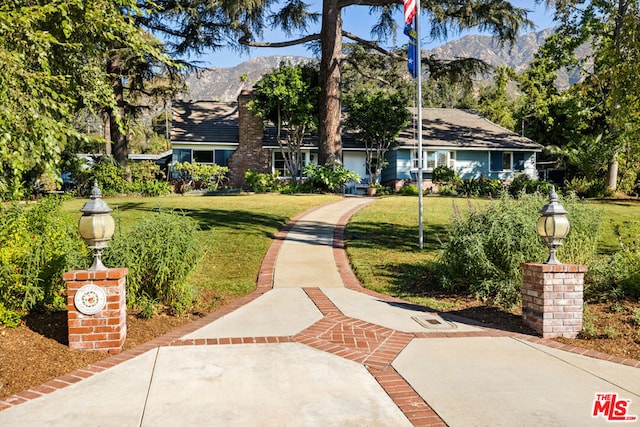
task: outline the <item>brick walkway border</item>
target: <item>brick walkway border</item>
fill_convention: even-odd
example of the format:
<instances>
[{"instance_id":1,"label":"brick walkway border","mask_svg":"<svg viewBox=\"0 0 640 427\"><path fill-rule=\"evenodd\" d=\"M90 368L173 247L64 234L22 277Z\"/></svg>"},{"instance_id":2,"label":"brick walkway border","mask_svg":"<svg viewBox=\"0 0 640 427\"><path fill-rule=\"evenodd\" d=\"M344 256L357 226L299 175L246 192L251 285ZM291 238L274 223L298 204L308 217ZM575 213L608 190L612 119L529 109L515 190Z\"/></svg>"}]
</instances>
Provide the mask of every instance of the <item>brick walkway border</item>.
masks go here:
<instances>
[{"instance_id":1,"label":"brick walkway border","mask_svg":"<svg viewBox=\"0 0 640 427\"><path fill-rule=\"evenodd\" d=\"M305 288L306 293L325 317L295 336L243 337L184 339L180 337L195 331L251 302L273 288L273 279L276 258L282 244L288 233L302 217L326 205L322 205L305 212L293 218L275 236L262 262L255 291L202 318L146 343L19 393L0 400L0 411L42 396L80 381L156 348L164 346L212 345L298 342L334 354L364 365L414 426L447 425L390 364L413 338L506 337L512 337L566 351L629 366L640 368L640 361L622 358L557 342L553 340L492 328L485 324L454 315L441 314L444 319L479 326L481 331L467 332L452 332L408 333L400 332L344 316L336 306L317 288ZM345 249L345 228L351 216L363 206L353 209L341 217L334 231L333 250L335 261L346 287L382 300L410 305L413 309L429 312L433 310L363 288L350 266Z\"/></svg>"}]
</instances>

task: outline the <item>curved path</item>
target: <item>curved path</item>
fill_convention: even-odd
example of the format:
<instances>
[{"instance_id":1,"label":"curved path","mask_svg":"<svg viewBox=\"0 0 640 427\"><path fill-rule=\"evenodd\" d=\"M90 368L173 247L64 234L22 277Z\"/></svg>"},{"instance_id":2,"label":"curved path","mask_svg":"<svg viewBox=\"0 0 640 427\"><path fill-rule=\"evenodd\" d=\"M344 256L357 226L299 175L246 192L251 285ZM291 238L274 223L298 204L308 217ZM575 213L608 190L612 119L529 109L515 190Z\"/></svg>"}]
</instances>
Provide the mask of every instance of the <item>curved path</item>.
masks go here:
<instances>
[{"instance_id":1,"label":"curved path","mask_svg":"<svg viewBox=\"0 0 640 427\"><path fill-rule=\"evenodd\" d=\"M640 362L589 352L547 340L483 327L469 320L439 313L362 288L350 268L344 249L343 230L349 216L372 200L352 197L314 209L294 219L277 235L264 260L255 292L196 322L153 341L14 396L0 400L0 426L177 426L322 426L487 425L608 425L602 408L592 417L597 393L617 393L617 398L627 400L625 416L640 416Z\"/></svg>"}]
</instances>

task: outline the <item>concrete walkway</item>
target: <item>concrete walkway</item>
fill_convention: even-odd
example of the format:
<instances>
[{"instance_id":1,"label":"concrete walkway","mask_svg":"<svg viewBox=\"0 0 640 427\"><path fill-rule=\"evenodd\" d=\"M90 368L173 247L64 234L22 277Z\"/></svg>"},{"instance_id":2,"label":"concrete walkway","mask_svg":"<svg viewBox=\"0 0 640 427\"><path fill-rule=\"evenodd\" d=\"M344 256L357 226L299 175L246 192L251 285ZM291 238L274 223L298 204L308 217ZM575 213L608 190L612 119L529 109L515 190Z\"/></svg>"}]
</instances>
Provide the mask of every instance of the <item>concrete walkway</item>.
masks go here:
<instances>
[{"instance_id":1,"label":"concrete walkway","mask_svg":"<svg viewBox=\"0 0 640 427\"><path fill-rule=\"evenodd\" d=\"M480 426L580 426L609 424L604 412L615 418L640 416L640 362L588 352L543 339L482 327L469 320L443 314L363 289L349 268L343 248L343 227L351 214L372 200L354 197L317 208L296 219L277 236L263 263L256 291L207 317L156 340L14 396L0 400L0 426L400 426L421 425ZM594 401L599 393L618 400L617 410L608 413L603 402L593 418Z\"/></svg>"}]
</instances>

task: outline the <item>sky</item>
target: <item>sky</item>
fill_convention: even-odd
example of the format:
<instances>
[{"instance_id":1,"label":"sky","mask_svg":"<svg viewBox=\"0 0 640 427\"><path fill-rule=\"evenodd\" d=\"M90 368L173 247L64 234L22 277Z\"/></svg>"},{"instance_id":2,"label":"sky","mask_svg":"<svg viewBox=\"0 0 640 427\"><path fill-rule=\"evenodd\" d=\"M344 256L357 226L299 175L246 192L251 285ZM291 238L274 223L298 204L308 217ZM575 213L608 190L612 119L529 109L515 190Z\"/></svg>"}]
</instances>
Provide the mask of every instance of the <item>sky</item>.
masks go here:
<instances>
[{"instance_id":1,"label":"sky","mask_svg":"<svg viewBox=\"0 0 640 427\"><path fill-rule=\"evenodd\" d=\"M199 65L206 68L219 67L232 67L252 58L262 56L280 55L313 56L303 45L285 48L253 48L247 53L242 53L229 49L221 49L214 52L210 52L188 59L199 61ZM352 6L343 10L343 28L365 39L371 39L370 30L375 22L374 18L369 15L369 7L363 6ZM530 11L528 16L535 24L535 32L552 26L553 11L546 9L544 4L535 4L535 0L511 1L515 6L524 8ZM447 40L431 40L423 35L429 33L425 24L422 28L422 49L428 50L470 34L482 34L476 30L462 33L450 33ZM405 36L401 33L403 26L402 19L402 13L398 11L397 16L398 27L400 32L395 41L396 46L406 44ZM281 33L274 31L265 32L264 41L281 41L286 40ZM321 0L307 0L311 5L311 10L321 12ZM309 31L319 32L319 22L317 28ZM387 47L394 47L392 39Z\"/></svg>"}]
</instances>

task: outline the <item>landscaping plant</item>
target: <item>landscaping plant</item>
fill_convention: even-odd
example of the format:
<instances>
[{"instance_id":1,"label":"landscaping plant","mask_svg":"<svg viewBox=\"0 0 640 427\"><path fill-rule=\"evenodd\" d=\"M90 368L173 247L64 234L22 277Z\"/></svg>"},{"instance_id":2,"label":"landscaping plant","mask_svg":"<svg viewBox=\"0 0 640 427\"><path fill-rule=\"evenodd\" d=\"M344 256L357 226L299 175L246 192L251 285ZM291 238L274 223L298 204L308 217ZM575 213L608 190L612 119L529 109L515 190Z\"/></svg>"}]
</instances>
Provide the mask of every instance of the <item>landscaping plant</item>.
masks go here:
<instances>
[{"instance_id":1,"label":"landscaping plant","mask_svg":"<svg viewBox=\"0 0 640 427\"><path fill-rule=\"evenodd\" d=\"M48 309L61 310L66 307L64 292L66 286L61 276L65 271L82 266L86 259L87 250L78 232L76 220L61 211L62 199L55 197L47 197L32 205L20 204L0 205L0 324L16 326L20 318L32 309Z\"/></svg>"},{"instance_id":2,"label":"landscaping plant","mask_svg":"<svg viewBox=\"0 0 640 427\"><path fill-rule=\"evenodd\" d=\"M144 217L136 222L130 231L117 231L104 256L104 262L111 267L125 267L129 269L127 280L127 305L132 308L140 308L147 309L151 300L167 307L176 312L181 312L190 307L197 296L195 289L188 280L190 274L195 268L200 260L201 252L197 234L199 228L195 220L185 215L172 211L157 211L153 215Z\"/></svg>"},{"instance_id":3,"label":"landscaping plant","mask_svg":"<svg viewBox=\"0 0 640 427\"><path fill-rule=\"evenodd\" d=\"M466 290L480 298L508 307L517 304L520 298L521 274L520 264L524 262L543 262L549 254L536 232L536 222L540 216L539 211L548 199L541 195L531 195L523 194L518 200L505 196L480 208L470 208L464 213L457 212L449 225L447 237L442 244L442 250L438 263L438 269L441 283L445 288ZM598 213L575 198L571 197L562 200L563 205L567 210L572 229L557 253L562 262L581 264L589 263L595 256L598 233L601 221Z\"/></svg>"}]
</instances>

